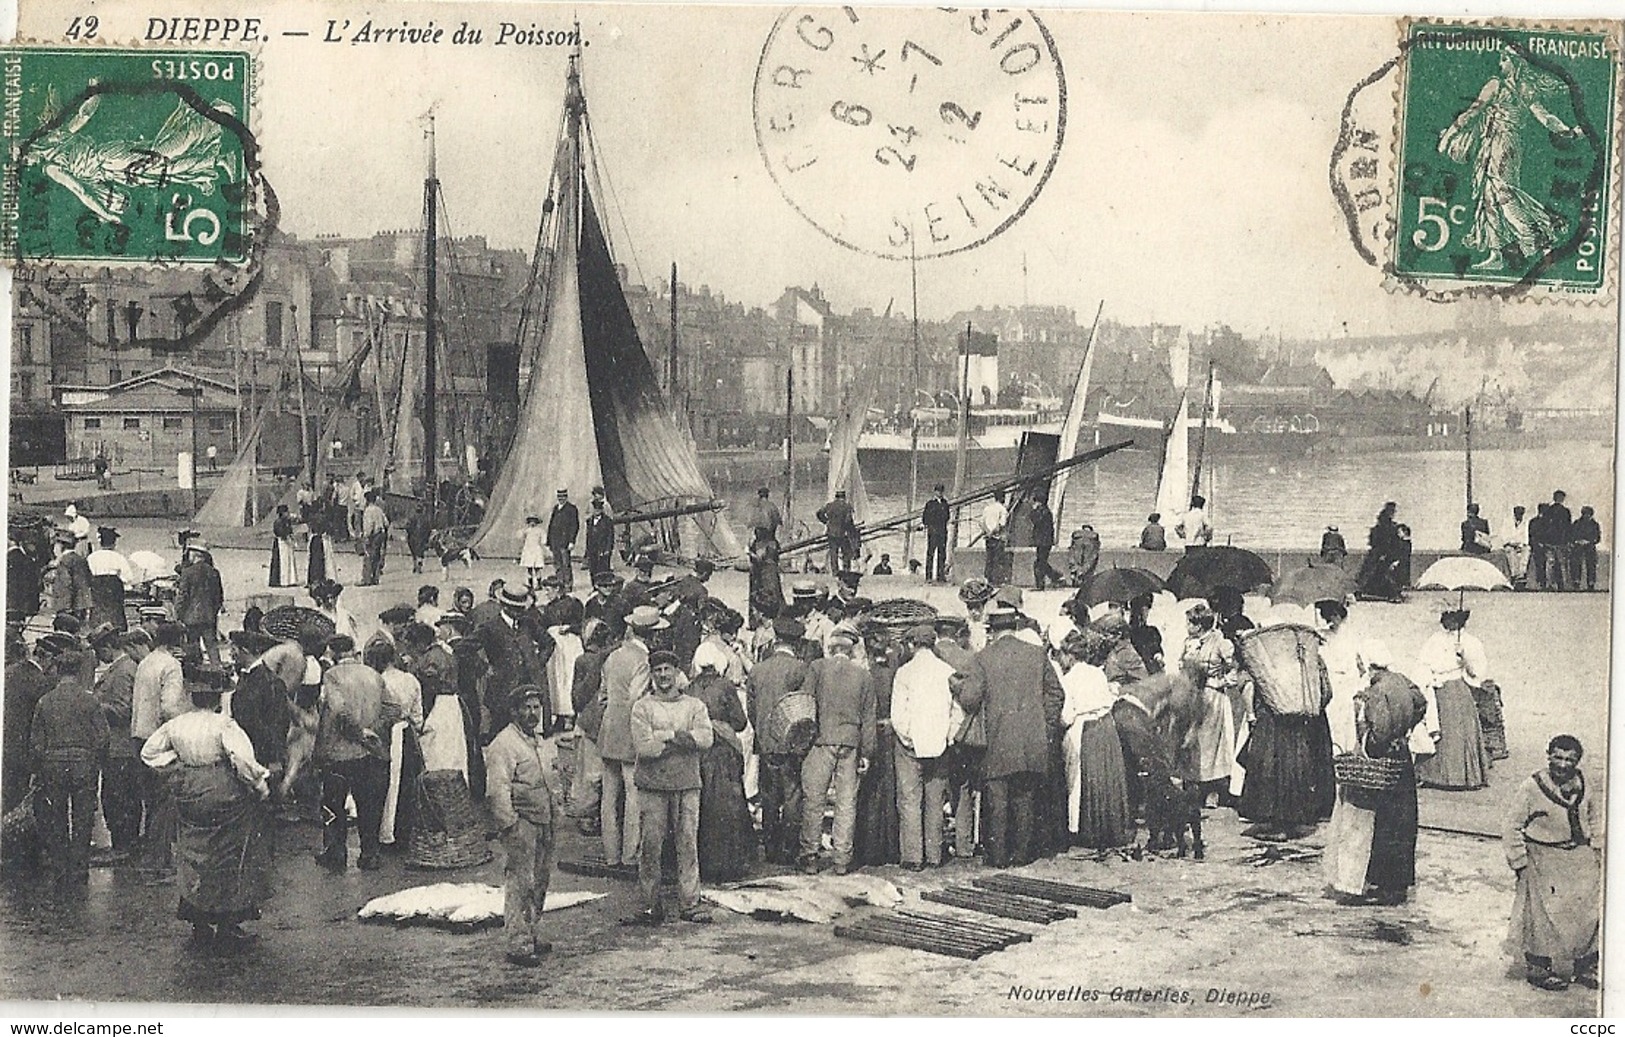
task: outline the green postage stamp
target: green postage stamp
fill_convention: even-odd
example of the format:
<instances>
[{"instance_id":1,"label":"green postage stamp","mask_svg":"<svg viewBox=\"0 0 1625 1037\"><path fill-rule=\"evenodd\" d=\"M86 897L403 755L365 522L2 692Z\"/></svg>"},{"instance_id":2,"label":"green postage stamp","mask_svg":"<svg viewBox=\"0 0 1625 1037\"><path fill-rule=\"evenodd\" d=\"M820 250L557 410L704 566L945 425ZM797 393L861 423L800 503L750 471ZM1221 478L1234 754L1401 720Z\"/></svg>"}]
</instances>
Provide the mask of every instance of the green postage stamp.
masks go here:
<instances>
[{"instance_id":1,"label":"green postage stamp","mask_svg":"<svg viewBox=\"0 0 1625 1037\"><path fill-rule=\"evenodd\" d=\"M33 262L243 263L249 256L248 232L254 206L254 145L247 128L251 83L250 55L235 52L28 47L0 47L3 90L0 220L0 248L7 260L23 265Z\"/></svg>"},{"instance_id":2,"label":"green postage stamp","mask_svg":"<svg viewBox=\"0 0 1625 1037\"><path fill-rule=\"evenodd\" d=\"M1607 269L1614 198L1620 68L1619 40L1615 32L1421 23L1408 25L1401 73L1396 230L1392 271L1403 280L1435 286L1472 283L1587 295L1607 291L1614 272Z\"/></svg>"}]
</instances>

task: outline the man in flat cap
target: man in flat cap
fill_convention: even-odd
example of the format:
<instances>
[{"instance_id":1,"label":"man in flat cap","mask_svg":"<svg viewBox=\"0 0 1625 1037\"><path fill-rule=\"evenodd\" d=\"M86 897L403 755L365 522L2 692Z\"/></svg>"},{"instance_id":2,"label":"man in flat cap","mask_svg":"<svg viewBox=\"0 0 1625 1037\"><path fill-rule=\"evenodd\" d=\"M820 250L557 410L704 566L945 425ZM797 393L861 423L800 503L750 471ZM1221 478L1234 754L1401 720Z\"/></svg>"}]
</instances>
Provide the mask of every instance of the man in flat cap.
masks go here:
<instances>
[{"instance_id":1,"label":"man in flat cap","mask_svg":"<svg viewBox=\"0 0 1625 1037\"><path fill-rule=\"evenodd\" d=\"M558 784L555 747L542 736L540 726L545 707L545 692L535 684L520 684L510 691L511 720L495 737L485 751L488 802L505 851L504 880L504 929L508 962L532 967L553 948L542 936L543 909L555 858L555 837L563 818L563 796Z\"/></svg>"},{"instance_id":2,"label":"man in flat cap","mask_svg":"<svg viewBox=\"0 0 1625 1037\"><path fill-rule=\"evenodd\" d=\"M555 571L563 591L567 593L573 590L573 575L571 561L571 553L580 530L580 518L578 509L569 499L567 490L561 487L556 494L556 502L549 516L546 540L552 559Z\"/></svg>"},{"instance_id":3,"label":"man in flat cap","mask_svg":"<svg viewBox=\"0 0 1625 1037\"><path fill-rule=\"evenodd\" d=\"M834 788L833 864L836 875L846 875L851 868L856 828L859 777L866 771L876 749L876 694L870 672L853 659L860 637L850 626L837 626L826 641L830 654L809 664L805 687L816 699L817 734L800 770L804 803L798 860L803 872L816 874L824 813Z\"/></svg>"},{"instance_id":4,"label":"man in flat cap","mask_svg":"<svg viewBox=\"0 0 1625 1037\"><path fill-rule=\"evenodd\" d=\"M662 649L649 655L651 691L633 704L630 716L631 735L638 762L634 779L638 787L641 837L638 858L638 878L645 908L627 920L631 924L657 924L665 918L659 897L662 857L668 837L675 843L680 919L692 922L711 922L711 916L699 903L700 884L698 843L701 785L700 757L712 746L714 734L707 709L699 699L684 694L677 684L681 671L677 654Z\"/></svg>"},{"instance_id":5,"label":"man in flat cap","mask_svg":"<svg viewBox=\"0 0 1625 1037\"><path fill-rule=\"evenodd\" d=\"M754 733L752 751L760 757L759 780L763 840L767 862L786 865L796 862L802 811L801 764L807 747L788 744L783 731L768 722L783 699L802 690L807 678L807 663L799 657L799 648L805 632L803 624L793 617L781 616L772 621L773 640L766 656L752 668L747 678L747 710Z\"/></svg>"},{"instance_id":6,"label":"man in flat cap","mask_svg":"<svg viewBox=\"0 0 1625 1037\"><path fill-rule=\"evenodd\" d=\"M836 490L833 499L821 507L816 514L817 519L824 523L827 541L827 559L828 571L832 574L837 574L850 568L854 557L858 534L854 512L844 490Z\"/></svg>"},{"instance_id":7,"label":"man in flat cap","mask_svg":"<svg viewBox=\"0 0 1625 1037\"><path fill-rule=\"evenodd\" d=\"M40 821L42 849L56 885L62 889L88 884L89 855L99 776L110 738L106 718L83 673L85 660L79 639L59 634L48 634L37 646L49 656L48 675L57 682L36 704L29 733L37 795L35 815Z\"/></svg>"}]
</instances>

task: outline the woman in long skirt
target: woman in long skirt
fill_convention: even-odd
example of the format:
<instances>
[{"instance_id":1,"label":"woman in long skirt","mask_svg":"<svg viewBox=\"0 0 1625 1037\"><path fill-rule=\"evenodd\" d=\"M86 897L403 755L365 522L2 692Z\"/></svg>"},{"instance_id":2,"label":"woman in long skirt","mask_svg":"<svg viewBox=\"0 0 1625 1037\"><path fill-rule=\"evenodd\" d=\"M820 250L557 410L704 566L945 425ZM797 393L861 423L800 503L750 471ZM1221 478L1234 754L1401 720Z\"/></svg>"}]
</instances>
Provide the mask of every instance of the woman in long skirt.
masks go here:
<instances>
[{"instance_id":1,"label":"woman in long skirt","mask_svg":"<svg viewBox=\"0 0 1625 1037\"><path fill-rule=\"evenodd\" d=\"M142 762L155 770L173 771L179 820L176 860L180 896L177 917L192 924L195 938L213 936L226 940L249 940L239 923L260 917L260 905L269 897L272 854L266 768L257 763L249 738L237 724L217 712L228 677L220 670L189 667L187 683L195 709L163 724L148 738L141 751Z\"/></svg>"},{"instance_id":2,"label":"woman in long skirt","mask_svg":"<svg viewBox=\"0 0 1625 1037\"><path fill-rule=\"evenodd\" d=\"M1066 694L1062 712L1063 744L1067 777L1067 827L1072 845L1107 849L1133 843L1136 829L1130 808L1125 764L1118 733L1110 712L1115 696L1103 670L1085 661L1092 648L1088 638L1078 631L1065 638L1062 659L1067 668L1061 680Z\"/></svg>"},{"instance_id":3,"label":"woman in long skirt","mask_svg":"<svg viewBox=\"0 0 1625 1037\"><path fill-rule=\"evenodd\" d=\"M1218 617L1209 605L1205 603L1192 607L1187 618L1189 639L1185 646L1182 665L1200 684L1203 709L1195 734L1195 756L1182 761L1181 771L1200 784L1204 798L1209 795L1227 796L1236 760L1235 725L1230 689L1239 682L1239 670L1233 645L1217 628Z\"/></svg>"},{"instance_id":4,"label":"woman in long skirt","mask_svg":"<svg viewBox=\"0 0 1625 1037\"><path fill-rule=\"evenodd\" d=\"M313 515L309 525L309 539L307 563L307 589L312 589L324 583L337 580L336 567L333 563L331 555L331 542L329 536L327 522L319 512Z\"/></svg>"},{"instance_id":5,"label":"woman in long skirt","mask_svg":"<svg viewBox=\"0 0 1625 1037\"><path fill-rule=\"evenodd\" d=\"M866 773L860 777L856 828L854 840L854 861L858 866L894 864L901 862L900 821L896 799L896 772L894 755L890 752L877 752ZM877 744L890 745L895 739L891 725L891 697L896 669L890 635L884 627L876 627L865 636L865 648L876 696Z\"/></svg>"},{"instance_id":6,"label":"woman in long skirt","mask_svg":"<svg viewBox=\"0 0 1625 1037\"><path fill-rule=\"evenodd\" d=\"M739 736L748 722L734 684L707 664L688 687L687 693L705 704L715 735L712 746L701 755L701 791L698 851L701 878L708 882L733 881L744 877L755 862L755 836L743 786L744 758Z\"/></svg>"},{"instance_id":7,"label":"woman in long skirt","mask_svg":"<svg viewBox=\"0 0 1625 1037\"><path fill-rule=\"evenodd\" d=\"M1329 884L1341 904L1402 903L1415 883L1415 853L1418 813L1415 771L1408 736L1424 718L1427 706L1425 697L1411 681L1390 669L1386 651L1380 644L1368 646L1369 683L1356 694L1358 749L1371 758L1395 760L1403 765L1399 778L1392 789L1381 791L1340 785L1324 859Z\"/></svg>"},{"instance_id":8,"label":"woman in long skirt","mask_svg":"<svg viewBox=\"0 0 1625 1037\"><path fill-rule=\"evenodd\" d=\"M1418 673L1429 680L1436 705L1438 732L1436 753L1416 767L1422 785L1449 790L1468 790L1486 787L1491 761L1483 738L1478 707L1471 687L1486 680L1488 665L1482 643L1464 629L1471 614L1468 610L1445 607L1440 618L1442 629L1426 642L1418 655Z\"/></svg>"},{"instance_id":9,"label":"woman in long skirt","mask_svg":"<svg viewBox=\"0 0 1625 1037\"><path fill-rule=\"evenodd\" d=\"M1325 710L1332 698L1331 682L1324 662L1316 653L1312 658L1320 679L1319 712L1311 715L1278 713L1262 692L1254 695L1254 712L1247 742L1237 759L1246 772L1237 809L1241 817L1256 822L1242 834L1272 840L1298 838L1332 815L1336 794L1332 765L1332 742Z\"/></svg>"},{"instance_id":10,"label":"woman in long skirt","mask_svg":"<svg viewBox=\"0 0 1625 1037\"><path fill-rule=\"evenodd\" d=\"M286 504L278 504L273 525L273 539L271 549L269 586L274 588L297 586L298 582L293 540L294 525Z\"/></svg>"}]
</instances>

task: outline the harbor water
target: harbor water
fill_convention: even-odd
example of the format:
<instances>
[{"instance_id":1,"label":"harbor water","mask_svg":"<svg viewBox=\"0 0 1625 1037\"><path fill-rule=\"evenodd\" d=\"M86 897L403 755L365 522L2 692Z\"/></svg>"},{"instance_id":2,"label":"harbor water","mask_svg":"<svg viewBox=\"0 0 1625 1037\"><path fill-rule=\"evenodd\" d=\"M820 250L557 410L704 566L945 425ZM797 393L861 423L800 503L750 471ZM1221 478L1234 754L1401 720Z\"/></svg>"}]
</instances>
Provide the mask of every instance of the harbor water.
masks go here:
<instances>
[{"instance_id":1,"label":"harbor water","mask_svg":"<svg viewBox=\"0 0 1625 1037\"><path fill-rule=\"evenodd\" d=\"M1273 458L1251 457L1218 458L1204 466L1202 480L1218 542L1253 547L1316 548L1327 525L1337 525L1351 547L1363 546L1366 533L1385 501L1397 502L1399 520L1410 526L1416 549L1449 550L1457 548L1467 495L1465 455L1452 451L1382 451L1369 453ZM1474 451L1473 495L1499 544L1517 503L1534 515L1536 504L1550 500L1553 490L1565 490L1569 509L1576 518L1582 506L1591 505L1604 532L1604 547L1611 547L1614 478L1612 448L1594 443L1572 442L1534 448ZM1064 545L1070 531L1087 522L1099 532L1105 547L1134 546L1156 496L1159 459L1151 453L1126 451L1072 471L1059 538ZM823 484L798 478L793 507L794 535L821 532L814 514L825 498ZM908 486L868 483L870 521L896 516L906 510ZM754 484L719 487L734 516L742 516L754 496ZM884 538L874 549L899 553L901 536ZM773 479L774 499L783 506L783 480ZM1175 518L1163 516L1170 535ZM921 503L931 486L921 485Z\"/></svg>"}]
</instances>

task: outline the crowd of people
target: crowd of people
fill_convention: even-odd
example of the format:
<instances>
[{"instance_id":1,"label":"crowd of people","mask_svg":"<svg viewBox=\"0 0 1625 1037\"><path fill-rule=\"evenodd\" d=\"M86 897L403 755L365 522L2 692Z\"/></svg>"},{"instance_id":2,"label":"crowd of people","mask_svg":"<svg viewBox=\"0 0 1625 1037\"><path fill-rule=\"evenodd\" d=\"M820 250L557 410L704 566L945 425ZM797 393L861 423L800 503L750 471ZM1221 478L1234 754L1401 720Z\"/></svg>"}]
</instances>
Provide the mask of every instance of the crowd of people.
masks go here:
<instances>
[{"instance_id":1,"label":"crowd of people","mask_svg":"<svg viewBox=\"0 0 1625 1037\"><path fill-rule=\"evenodd\" d=\"M699 888L778 865L812 874L894 864L918 871L975 855L995 869L1023 865L1077 846L1107 853L1131 848L1203 856L1202 816L1233 809L1260 841L1299 840L1327 822L1326 883L1344 905L1402 903L1416 882L1417 788L1477 789L1506 747L1498 693L1483 644L1465 631L1469 612L1449 607L1406 678L1379 644L1354 640L1343 599L1316 603L1315 626L1286 630L1319 678L1292 702L1249 644L1267 640L1244 613L1241 590L1222 586L1167 625L1150 593L1116 604L1074 595L1047 629L1028 614L1022 590L975 577L959 588L963 616L863 598L858 573L838 567L833 586L797 578L785 597L779 577L776 510L763 494L755 519L748 612L739 613L710 592L711 563L658 579L652 557L636 554L630 581L589 551L590 595L570 594L574 510L563 491L547 527L519 544L524 579L492 581L482 602L468 588L431 585L379 614L380 629L365 639L330 573L306 572L313 607L275 616L250 609L219 658L220 576L204 543L185 537L175 606L143 608L133 625L98 602L85 534L62 529L46 607L54 630L28 643L21 625L41 610L13 598L5 689L4 810L13 812L30 790L39 843L31 861L67 890L84 883L98 815L116 851L179 887L178 913L201 939L239 941L269 894L277 808L320 817L324 868L347 870L354 826L361 870L378 869L386 852L430 868L483 863L493 831L505 851L508 959L533 964L550 950L538 919L564 824L600 838L606 865L637 868L642 902L625 925L709 921ZM1595 805L1580 773L1577 741L1554 739L1548 768L1523 786L1505 841L1520 882L1514 928L1535 985L1557 989L1553 961L1572 959L1575 981L1596 984L1596 875L1583 867L1601 840ZM1403 541L1390 504L1373 533L1373 557ZM292 537L276 532L272 579L288 572ZM664 871L676 873L675 911L661 897ZM1372 571L1396 580L1397 548Z\"/></svg>"}]
</instances>

